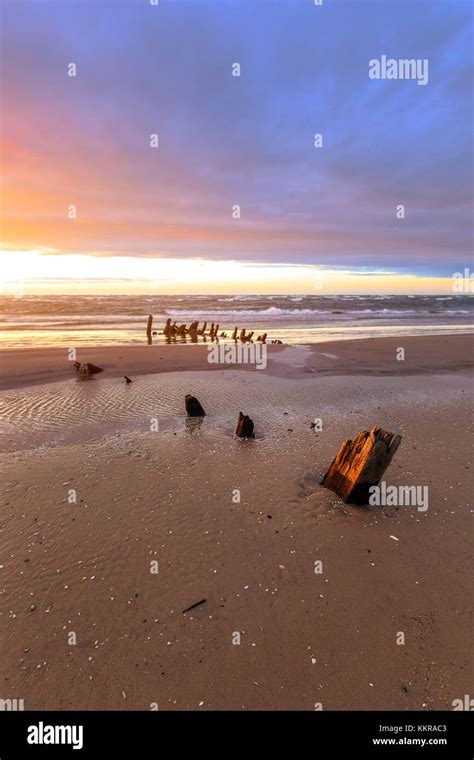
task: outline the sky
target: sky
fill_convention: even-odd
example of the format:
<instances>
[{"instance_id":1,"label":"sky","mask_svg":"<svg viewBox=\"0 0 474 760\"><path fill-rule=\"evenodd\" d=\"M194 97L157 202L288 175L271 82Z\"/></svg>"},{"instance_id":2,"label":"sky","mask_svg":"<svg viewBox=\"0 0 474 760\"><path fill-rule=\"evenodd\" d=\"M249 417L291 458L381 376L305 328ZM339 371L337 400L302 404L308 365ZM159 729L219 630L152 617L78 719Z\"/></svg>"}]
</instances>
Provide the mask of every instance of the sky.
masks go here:
<instances>
[{"instance_id":1,"label":"sky","mask_svg":"<svg viewBox=\"0 0 474 760\"><path fill-rule=\"evenodd\" d=\"M156 6L149 0L1 0L2 214L0 259L3 284L23 278L30 292L147 292L153 280L165 292L382 292L443 292L451 289L451 274L473 266L473 3L469 0L324 0L320 6L312 0L160 0ZM412 79L370 79L369 60L386 58L427 60L429 76L425 86ZM158 135L158 147L151 147L151 135ZM315 134L322 135L321 146L315 147Z\"/></svg>"}]
</instances>

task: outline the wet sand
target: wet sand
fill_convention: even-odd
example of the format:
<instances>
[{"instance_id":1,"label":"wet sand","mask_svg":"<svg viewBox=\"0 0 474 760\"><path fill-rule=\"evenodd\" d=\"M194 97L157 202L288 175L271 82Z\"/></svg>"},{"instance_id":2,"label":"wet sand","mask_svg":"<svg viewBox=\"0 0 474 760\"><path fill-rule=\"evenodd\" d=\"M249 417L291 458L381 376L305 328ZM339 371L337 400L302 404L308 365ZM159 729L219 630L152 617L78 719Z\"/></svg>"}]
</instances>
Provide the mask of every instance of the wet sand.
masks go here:
<instances>
[{"instance_id":1,"label":"wet sand","mask_svg":"<svg viewBox=\"0 0 474 760\"><path fill-rule=\"evenodd\" d=\"M12 453L4 453L0 499L2 606L2 697L24 698L26 709L149 709L152 702L162 709L315 709L404 710L452 709L452 701L468 693L473 679L469 663L471 619L470 560L472 401L472 337L440 337L341 342L296 349L274 348L266 371L229 367L211 370L201 346L160 347L167 373L160 377L148 348L109 349L105 372L89 383L78 383L55 349L17 364L1 355L6 390L1 392L3 437ZM375 424L402 435L402 444L384 478L392 485L429 485L429 509L419 513L415 507L354 508L317 484L344 439ZM232 434L239 409L253 416L258 436L254 441L237 441ZM197 394L209 415L201 423L185 419L183 397L188 391ZM69 371L68 380L43 374L57 359L56 371ZM138 378L127 388L119 378L133 366ZM399 346L406 347L405 365L392 357ZM309 430L315 416L324 421L321 433ZM82 358L98 363L106 348ZM117 367L118 355L130 364L127 371ZM183 615L183 610L203 598L206 602ZM76 503L68 503L69 489L76 489ZM154 415L159 422L157 432L149 429ZM313 571L317 560L323 562L321 575ZM405 645L396 644L399 632L405 633ZM152 561L158 561L158 574L150 572Z\"/></svg>"},{"instance_id":2,"label":"wet sand","mask_svg":"<svg viewBox=\"0 0 474 760\"><path fill-rule=\"evenodd\" d=\"M267 344L268 373L275 376L299 378L305 373L354 374L402 374L425 372L437 373L473 367L474 361L474 334L457 335L418 336L337 341L301 346L290 346ZM174 371L215 370L216 366L208 362L208 350L213 343L189 345L160 343L152 346L111 346L82 348L77 351L77 360L96 364L104 368L103 377L121 377ZM37 349L0 350L0 390L39 383L55 382L76 377L76 372L68 355L68 350L63 348L43 348ZM259 371L252 365L222 365L220 369ZM405 348L405 359L401 362L397 358L397 348Z\"/></svg>"}]
</instances>

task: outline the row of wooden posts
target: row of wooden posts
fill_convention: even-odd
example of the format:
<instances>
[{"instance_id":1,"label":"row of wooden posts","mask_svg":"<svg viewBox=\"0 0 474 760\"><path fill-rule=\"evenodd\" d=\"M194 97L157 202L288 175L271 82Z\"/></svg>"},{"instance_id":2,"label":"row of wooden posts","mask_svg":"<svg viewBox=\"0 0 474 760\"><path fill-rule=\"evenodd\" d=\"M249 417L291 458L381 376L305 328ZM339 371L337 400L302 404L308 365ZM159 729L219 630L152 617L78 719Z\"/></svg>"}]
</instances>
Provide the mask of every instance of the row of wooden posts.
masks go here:
<instances>
[{"instance_id":1,"label":"row of wooden posts","mask_svg":"<svg viewBox=\"0 0 474 760\"><path fill-rule=\"evenodd\" d=\"M188 328L186 324L178 325L176 321L172 322L171 318L168 318L162 332L167 338L189 335L196 340L198 336L209 337L213 340L217 339L218 337L227 338L227 334L224 330L219 334L219 324L212 323L206 334L207 321L204 321L202 327L199 329L199 321L192 322ZM254 331L247 332L245 328L239 331L237 325L229 336L234 341L240 340L242 342L253 342ZM147 329L148 342L151 343L152 335L157 333L152 331L153 317L151 314L148 318ZM256 341L266 343L267 334L266 332L256 337ZM282 344L282 340L272 340L271 342L275 344Z\"/></svg>"},{"instance_id":2,"label":"row of wooden posts","mask_svg":"<svg viewBox=\"0 0 474 760\"><path fill-rule=\"evenodd\" d=\"M189 329L185 324L177 325L176 321L171 325L171 319L167 319L163 332L165 336L184 335L207 336L211 338L218 338L216 337L227 338L227 332L221 331L220 336L218 332L219 328L219 324L211 323L208 333L206 333L207 321L204 321L203 326L199 329L199 320L190 324ZM236 327L230 336L233 341L240 340L243 342L250 342L254 334L254 331L248 332L243 328L239 334L238 327ZM267 332L255 338L257 341L266 342Z\"/></svg>"}]
</instances>

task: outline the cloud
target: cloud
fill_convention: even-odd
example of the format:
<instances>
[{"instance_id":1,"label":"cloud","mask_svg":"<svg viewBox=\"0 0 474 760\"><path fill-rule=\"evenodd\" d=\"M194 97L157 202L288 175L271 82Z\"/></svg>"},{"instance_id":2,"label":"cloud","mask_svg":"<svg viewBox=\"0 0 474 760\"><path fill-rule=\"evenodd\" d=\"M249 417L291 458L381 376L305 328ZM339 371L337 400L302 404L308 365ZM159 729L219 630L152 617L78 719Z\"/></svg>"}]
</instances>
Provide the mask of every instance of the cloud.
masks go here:
<instances>
[{"instance_id":1,"label":"cloud","mask_svg":"<svg viewBox=\"0 0 474 760\"><path fill-rule=\"evenodd\" d=\"M446 2L336 2L319 7L287 0L281 3L197 2L163 3L156 7L140 2L16 3L4 6L5 111L3 168L5 177L4 240L11 247L48 247L103 256L194 257L270 262L309 263L346 267L386 267L426 274L449 273L469 260L473 237L469 211L472 200L472 52L468 44L473 25L471 4L462 1L447 8ZM430 83L422 88L412 81L373 81L368 78L368 60L383 53L396 57L429 58ZM394 208L401 203L406 206L406 220L396 220ZM66 65L76 62L78 77L66 77ZM159 133L160 148L149 148L149 135ZM231 77L232 62L241 63L241 78ZM77 206L77 220L67 219L69 204ZM232 220L231 208L241 205L241 220ZM313 136L323 134L323 148L314 148Z\"/></svg>"}]
</instances>

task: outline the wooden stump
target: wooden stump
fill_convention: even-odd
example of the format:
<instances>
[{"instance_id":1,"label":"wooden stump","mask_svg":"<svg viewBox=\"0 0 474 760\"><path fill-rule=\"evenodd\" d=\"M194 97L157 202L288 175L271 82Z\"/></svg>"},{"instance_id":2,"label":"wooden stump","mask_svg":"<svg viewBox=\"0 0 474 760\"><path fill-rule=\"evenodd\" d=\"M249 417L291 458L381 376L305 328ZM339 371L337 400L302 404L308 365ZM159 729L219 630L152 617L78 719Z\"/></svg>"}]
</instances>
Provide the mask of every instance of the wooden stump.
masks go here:
<instances>
[{"instance_id":1,"label":"wooden stump","mask_svg":"<svg viewBox=\"0 0 474 760\"><path fill-rule=\"evenodd\" d=\"M368 503L370 487L379 483L381 478L391 461L401 442L401 436L395 435L379 428L374 427L369 431L360 432L353 440L345 440L320 484L333 491L343 500L358 505L364 505Z\"/></svg>"},{"instance_id":2,"label":"wooden stump","mask_svg":"<svg viewBox=\"0 0 474 760\"><path fill-rule=\"evenodd\" d=\"M91 363L81 363L76 360L73 364L74 366L81 376L86 376L96 374L104 371L103 368L97 366Z\"/></svg>"},{"instance_id":3,"label":"wooden stump","mask_svg":"<svg viewBox=\"0 0 474 760\"><path fill-rule=\"evenodd\" d=\"M147 335L148 343L151 344L152 342L152 330L153 316L149 314L147 325Z\"/></svg>"},{"instance_id":4,"label":"wooden stump","mask_svg":"<svg viewBox=\"0 0 474 760\"><path fill-rule=\"evenodd\" d=\"M188 393L185 397L185 405L188 416L193 417L200 417L207 416L205 412L199 401L193 396Z\"/></svg>"},{"instance_id":5,"label":"wooden stump","mask_svg":"<svg viewBox=\"0 0 474 760\"><path fill-rule=\"evenodd\" d=\"M191 342L196 343L198 342L198 321L194 321L190 326L188 330L188 334L189 334L191 338Z\"/></svg>"},{"instance_id":6,"label":"wooden stump","mask_svg":"<svg viewBox=\"0 0 474 760\"><path fill-rule=\"evenodd\" d=\"M236 435L241 438L254 438L254 424L250 417L239 412L239 416L236 431Z\"/></svg>"}]
</instances>

